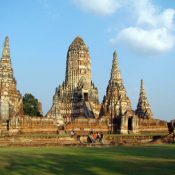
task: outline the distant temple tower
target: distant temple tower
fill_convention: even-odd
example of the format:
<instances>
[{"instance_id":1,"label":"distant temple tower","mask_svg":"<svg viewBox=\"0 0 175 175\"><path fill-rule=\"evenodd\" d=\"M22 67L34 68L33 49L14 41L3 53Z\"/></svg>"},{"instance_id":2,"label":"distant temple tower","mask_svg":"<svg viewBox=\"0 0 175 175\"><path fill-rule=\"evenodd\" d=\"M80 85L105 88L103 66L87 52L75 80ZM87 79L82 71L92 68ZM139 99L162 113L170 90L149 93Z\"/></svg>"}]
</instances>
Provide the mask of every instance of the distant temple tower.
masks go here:
<instances>
[{"instance_id":1,"label":"distant temple tower","mask_svg":"<svg viewBox=\"0 0 175 175\"><path fill-rule=\"evenodd\" d=\"M77 36L69 47L67 54L66 71L66 76L65 81L62 85L57 88L55 94L53 98L53 104L50 110L47 115L49 117L58 118L60 121L64 119L64 122L68 122L78 117L93 118L97 117L99 112L98 111L99 104L98 97L98 91L96 87L94 85L91 80L91 65L89 52L88 48L81 37Z\"/></svg>"},{"instance_id":2,"label":"distant temple tower","mask_svg":"<svg viewBox=\"0 0 175 175\"><path fill-rule=\"evenodd\" d=\"M128 130L134 130L135 126L134 123L135 125L134 119L136 118L134 112L131 107L131 103L129 98L127 97L125 88L124 87L118 63L118 57L116 51L113 54L113 60L112 65L111 76L107 87L106 94L104 97L101 107L100 116L101 117L107 116L109 119L110 124L111 122L111 132L116 133L116 132L123 133L128 133Z\"/></svg>"},{"instance_id":3,"label":"distant temple tower","mask_svg":"<svg viewBox=\"0 0 175 175\"><path fill-rule=\"evenodd\" d=\"M137 108L135 112L138 117L141 118L145 119L149 119L153 118L153 115L149 104L147 98L145 91L144 86L143 80L141 80L140 95L139 100L137 106Z\"/></svg>"},{"instance_id":4,"label":"distant temple tower","mask_svg":"<svg viewBox=\"0 0 175 175\"><path fill-rule=\"evenodd\" d=\"M7 126L7 130L8 129L13 125L18 125L18 118L23 112L22 97L19 91L17 91L16 86L16 81L13 75L13 71L11 63L10 54L9 43L9 39L10 38L6 37L2 54L2 57L0 61L0 117L1 123L5 123L3 124Z\"/></svg>"}]
</instances>

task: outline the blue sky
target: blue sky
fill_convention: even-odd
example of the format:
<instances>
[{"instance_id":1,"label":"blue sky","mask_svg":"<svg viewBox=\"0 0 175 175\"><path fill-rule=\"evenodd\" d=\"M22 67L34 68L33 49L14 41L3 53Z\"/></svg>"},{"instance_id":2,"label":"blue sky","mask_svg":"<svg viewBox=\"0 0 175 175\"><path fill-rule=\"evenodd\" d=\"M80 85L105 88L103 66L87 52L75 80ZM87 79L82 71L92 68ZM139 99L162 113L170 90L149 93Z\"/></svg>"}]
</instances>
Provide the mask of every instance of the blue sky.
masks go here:
<instances>
[{"instance_id":1,"label":"blue sky","mask_svg":"<svg viewBox=\"0 0 175 175\"><path fill-rule=\"evenodd\" d=\"M137 104L140 86L140 80L144 79L145 88L153 112L156 118L170 120L174 118L175 114L175 83L174 79L175 71L174 67L175 63L175 33L174 29L175 21L175 0L124 0L88 0L33 0L29 1L17 0L0 0L0 38L1 52L3 45L4 39L7 34L10 38L11 57L18 88L22 94L29 92L36 96L42 102L44 113L48 111L52 103L52 97L57 86L62 83L65 77L66 56L68 47L76 36L80 35L89 47L92 65L92 79L98 88L100 101L105 94L110 74L112 59L112 52L116 49L118 53L120 68L127 93L131 100L133 109L135 109Z\"/></svg>"}]
</instances>

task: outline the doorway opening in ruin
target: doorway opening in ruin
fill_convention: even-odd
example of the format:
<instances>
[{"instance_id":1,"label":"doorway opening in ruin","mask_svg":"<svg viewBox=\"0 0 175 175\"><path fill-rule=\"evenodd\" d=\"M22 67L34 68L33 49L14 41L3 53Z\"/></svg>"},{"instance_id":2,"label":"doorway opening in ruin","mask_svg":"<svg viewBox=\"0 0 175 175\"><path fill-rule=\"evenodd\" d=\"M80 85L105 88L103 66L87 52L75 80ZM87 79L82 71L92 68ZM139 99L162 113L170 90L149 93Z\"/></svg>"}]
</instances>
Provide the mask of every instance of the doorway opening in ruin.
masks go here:
<instances>
[{"instance_id":1,"label":"doorway opening in ruin","mask_svg":"<svg viewBox=\"0 0 175 175\"><path fill-rule=\"evenodd\" d=\"M116 134L119 127L118 126L118 121L116 115L113 119L113 134Z\"/></svg>"},{"instance_id":2,"label":"doorway opening in ruin","mask_svg":"<svg viewBox=\"0 0 175 175\"><path fill-rule=\"evenodd\" d=\"M128 120L128 131L132 131L132 117L129 117Z\"/></svg>"},{"instance_id":3,"label":"doorway opening in ruin","mask_svg":"<svg viewBox=\"0 0 175 175\"><path fill-rule=\"evenodd\" d=\"M7 120L7 131L9 131L9 120Z\"/></svg>"},{"instance_id":4,"label":"doorway opening in ruin","mask_svg":"<svg viewBox=\"0 0 175 175\"><path fill-rule=\"evenodd\" d=\"M88 101L88 93L84 93L84 100L87 101Z\"/></svg>"}]
</instances>

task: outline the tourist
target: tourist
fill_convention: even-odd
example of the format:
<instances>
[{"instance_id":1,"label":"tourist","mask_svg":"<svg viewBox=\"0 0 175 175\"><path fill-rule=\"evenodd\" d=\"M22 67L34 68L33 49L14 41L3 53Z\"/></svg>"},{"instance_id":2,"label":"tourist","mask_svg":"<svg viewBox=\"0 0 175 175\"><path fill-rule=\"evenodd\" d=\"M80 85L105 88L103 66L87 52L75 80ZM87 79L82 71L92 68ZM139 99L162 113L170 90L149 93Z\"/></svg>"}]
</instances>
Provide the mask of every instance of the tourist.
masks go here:
<instances>
[{"instance_id":1,"label":"tourist","mask_svg":"<svg viewBox=\"0 0 175 175\"><path fill-rule=\"evenodd\" d=\"M89 134L92 135L93 133L93 129L91 129Z\"/></svg>"},{"instance_id":2,"label":"tourist","mask_svg":"<svg viewBox=\"0 0 175 175\"><path fill-rule=\"evenodd\" d=\"M82 144L81 137L80 135L77 135L77 141L81 142L79 143Z\"/></svg>"},{"instance_id":3,"label":"tourist","mask_svg":"<svg viewBox=\"0 0 175 175\"><path fill-rule=\"evenodd\" d=\"M97 133L95 131L92 136L93 136L94 141L96 141L97 137Z\"/></svg>"},{"instance_id":4,"label":"tourist","mask_svg":"<svg viewBox=\"0 0 175 175\"><path fill-rule=\"evenodd\" d=\"M71 134L71 138L74 137L75 133L73 129L70 134Z\"/></svg>"},{"instance_id":5,"label":"tourist","mask_svg":"<svg viewBox=\"0 0 175 175\"><path fill-rule=\"evenodd\" d=\"M103 137L103 133L101 131L100 136L100 141L102 144Z\"/></svg>"},{"instance_id":6,"label":"tourist","mask_svg":"<svg viewBox=\"0 0 175 175\"><path fill-rule=\"evenodd\" d=\"M97 137L96 140L99 141L100 141L101 137L101 135L98 131L97 133Z\"/></svg>"}]
</instances>

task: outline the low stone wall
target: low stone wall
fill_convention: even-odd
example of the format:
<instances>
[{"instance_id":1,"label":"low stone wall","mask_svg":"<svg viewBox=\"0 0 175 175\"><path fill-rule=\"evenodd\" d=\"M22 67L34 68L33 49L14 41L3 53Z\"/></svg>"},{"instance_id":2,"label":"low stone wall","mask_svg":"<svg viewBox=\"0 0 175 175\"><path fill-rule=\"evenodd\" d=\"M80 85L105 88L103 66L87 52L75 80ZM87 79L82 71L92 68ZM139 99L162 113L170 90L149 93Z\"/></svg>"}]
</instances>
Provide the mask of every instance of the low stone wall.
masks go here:
<instances>
[{"instance_id":1,"label":"low stone wall","mask_svg":"<svg viewBox=\"0 0 175 175\"><path fill-rule=\"evenodd\" d=\"M136 135L137 134L133 135L109 135L105 136L105 138L104 139L109 141L114 144L151 144L168 143L172 143L173 141L173 135L171 134L165 133L162 133L158 134L146 134L148 135L144 134Z\"/></svg>"},{"instance_id":2,"label":"low stone wall","mask_svg":"<svg viewBox=\"0 0 175 175\"><path fill-rule=\"evenodd\" d=\"M138 131L141 133L168 133L168 123L165 121L164 121L157 119L139 119L139 123L138 127L139 125Z\"/></svg>"},{"instance_id":3,"label":"low stone wall","mask_svg":"<svg viewBox=\"0 0 175 175\"><path fill-rule=\"evenodd\" d=\"M57 133L58 132L57 128L43 128L37 127L39 128L21 128L19 132L21 134L33 134L37 133L35 134L40 133L47 133L45 134L50 133Z\"/></svg>"},{"instance_id":4,"label":"low stone wall","mask_svg":"<svg viewBox=\"0 0 175 175\"><path fill-rule=\"evenodd\" d=\"M102 142L96 141L98 142L91 143L87 143L87 135L81 136L80 136L78 140L77 137L63 136L62 136L55 134L37 134L33 135L21 135L10 137L0 137L0 147L8 147L13 146L11 147L35 146L81 146L102 146L123 145L130 145L151 144L172 143L173 139L172 135L158 134L160 135L104 135Z\"/></svg>"},{"instance_id":5,"label":"low stone wall","mask_svg":"<svg viewBox=\"0 0 175 175\"><path fill-rule=\"evenodd\" d=\"M47 137L47 134L45 137L37 136L38 137L27 136L9 137L0 138L0 147L20 146L51 146L72 145L79 144L79 142L73 138L69 137Z\"/></svg>"},{"instance_id":6,"label":"low stone wall","mask_svg":"<svg viewBox=\"0 0 175 175\"><path fill-rule=\"evenodd\" d=\"M95 119L89 119L79 118L69 123L65 126L65 131L67 132L71 132L73 130L78 134L82 135L87 134L91 131L98 132L108 133L109 132L109 128L107 124L107 123L99 121L101 120Z\"/></svg>"},{"instance_id":7,"label":"low stone wall","mask_svg":"<svg viewBox=\"0 0 175 175\"><path fill-rule=\"evenodd\" d=\"M44 117L35 117L23 116L23 117L20 122L21 122L20 125L20 131L18 132L23 133L56 133L58 129L58 128L55 121L53 120L55 119L52 119Z\"/></svg>"}]
</instances>

